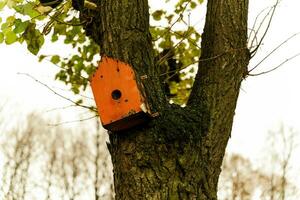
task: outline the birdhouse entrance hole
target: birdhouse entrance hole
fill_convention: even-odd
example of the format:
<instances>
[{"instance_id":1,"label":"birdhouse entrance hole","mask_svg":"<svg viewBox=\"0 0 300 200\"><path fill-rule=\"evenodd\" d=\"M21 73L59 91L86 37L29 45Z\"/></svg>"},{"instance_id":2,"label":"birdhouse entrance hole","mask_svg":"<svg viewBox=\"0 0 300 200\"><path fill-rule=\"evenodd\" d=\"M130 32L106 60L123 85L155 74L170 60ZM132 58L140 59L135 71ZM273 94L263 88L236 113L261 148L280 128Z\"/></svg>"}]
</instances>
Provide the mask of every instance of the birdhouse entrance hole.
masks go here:
<instances>
[{"instance_id":1,"label":"birdhouse entrance hole","mask_svg":"<svg viewBox=\"0 0 300 200\"><path fill-rule=\"evenodd\" d=\"M119 100L120 99L122 94L120 90L116 89L117 90L112 91L111 95L114 100Z\"/></svg>"}]
</instances>

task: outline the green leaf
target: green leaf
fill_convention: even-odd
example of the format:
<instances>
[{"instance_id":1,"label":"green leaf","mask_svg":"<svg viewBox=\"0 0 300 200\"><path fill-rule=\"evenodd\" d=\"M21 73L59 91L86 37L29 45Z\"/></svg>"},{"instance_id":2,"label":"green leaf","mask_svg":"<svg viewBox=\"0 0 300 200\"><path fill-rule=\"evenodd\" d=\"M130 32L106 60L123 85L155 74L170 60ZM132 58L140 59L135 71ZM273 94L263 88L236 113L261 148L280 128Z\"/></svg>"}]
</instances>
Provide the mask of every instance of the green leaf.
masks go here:
<instances>
[{"instance_id":1,"label":"green leaf","mask_svg":"<svg viewBox=\"0 0 300 200\"><path fill-rule=\"evenodd\" d=\"M171 14L167 16L166 17L167 21L168 19L168 23L172 23L171 22L174 16L175 15Z\"/></svg>"},{"instance_id":2,"label":"green leaf","mask_svg":"<svg viewBox=\"0 0 300 200\"><path fill-rule=\"evenodd\" d=\"M23 32L23 36L27 44L27 48L32 54L37 55L40 49L44 43L44 37L39 30L35 29L36 25L37 24L30 23L27 27L24 33Z\"/></svg>"},{"instance_id":3,"label":"green leaf","mask_svg":"<svg viewBox=\"0 0 300 200\"><path fill-rule=\"evenodd\" d=\"M195 9L197 5L195 2L191 1L190 3L190 7L191 9Z\"/></svg>"},{"instance_id":4,"label":"green leaf","mask_svg":"<svg viewBox=\"0 0 300 200\"><path fill-rule=\"evenodd\" d=\"M18 40L18 41L21 45L23 43L25 39L23 37L19 37Z\"/></svg>"},{"instance_id":5,"label":"green leaf","mask_svg":"<svg viewBox=\"0 0 300 200\"><path fill-rule=\"evenodd\" d=\"M0 33L0 42L1 44L4 40L4 35L1 31Z\"/></svg>"},{"instance_id":6,"label":"green leaf","mask_svg":"<svg viewBox=\"0 0 300 200\"><path fill-rule=\"evenodd\" d=\"M80 99L76 101L76 104L82 104L84 102L82 101L84 100Z\"/></svg>"},{"instance_id":7,"label":"green leaf","mask_svg":"<svg viewBox=\"0 0 300 200\"><path fill-rule=\"evenodd\" d=\"M58 39L58 35L54 35L54 33L51 38L51 42L56 42Z\"/></svg>"},{"instance_id":8,"label":"green leaf","mask_svg":"<svg viewBox=\"0 0 300 200\"><path fill-rule=\"evenodd\" d=\"M78 86L73 85L71 89L75 94L79 94L80 90L79 90Z\"/></svg>"},{"instance_id":9,"label":"green leaf","mask_svg":"<svg viewBox=\"0 0 300 200\"><path fill-rule=\"evenodd\" d=\"M157 10L153 13L152 14L152 15L154 19L154 20L158 21L161 20L162 15L166 12L162 10Z\"/></svg>"},{"instance_id":10,"label":"green leaf","mask_svg":"<svg viewBox=\"0 0 300 200\"><path fill-rule=\"evenodd\" d=\"M9 25L13 25L14 21L15 23L16 18L14 16L10 16L6 18L6 21Z\"/></svg>"},{"instance_id":11,"label":"green leaf","mask_svg":"<svg viewBox=\"0 0 300 200\"><path fill-rule=\"evenodd\" d=\"M0 1L0 10L1 10L5 7L6 3L6 1L2 1L4 0Z\"/></svg>"},{"instance_id":12,"label":"green leaf","mask_svg":"<svg viewBox=\"0 0 300 200\"><path fill-rule=\"evenodd\" d=\"M54 34L65 35L66 35L66 32L67 28L65 24L56 24L54 27Z\"/></svg>"},{"instance_id":13,"label":"green leaf","mask_svg":"<svg viewBox=\"0 0 300 200\"><path fill-rule=\"evenodd\" d=\"M5 36L8 32L11 32L13 24L15 20L15 17L14 16L10 16L6 18L6 22L1 24L1 29L3 32Z\"/></svg>"},{"instance_id":14,"label":"green leaf","mask_svg":"<svg viewBox=\"0 0 300 200\"><path fill-rule=\"evenodd\" d=\"M35 17L41 16L41 19L45 17L42 17L40 13L36 10L33 8L35 8L35 4L31 2L30 2L26 4L22 4L20 5L14 6L14 8L17 12L21 14L26 15L32 18L37 18Z\"/></svg>"},{"instance_id":15,"label":"green leaf","mask_svg":"<svg viewBox=\"0 0 300 200\"><path fill-rule=\"evenodd\" d=\"M50 61L54 64L56 64L60 62L60 57L61 56L56 55L52 56Z\"/></svg>"},{"instance_id":16,"label":"green leaf","mask_svg":"<svg viewBox=\"0 0 300 200\"><path fill-rule=\"evenodd\" d=\"M29 21L24 21L24 22L20 19L16 19L15 24L14 32L17 34L19 33L23 33L26 29L29 24Z\"/></svg>"},{"instance_id":17,"label":"green leaf","mask_svg":"<svg viewBox=\"0 0 300 200\"><path fill-rule=\"evenodd\" d=\"M9 26L9 24L5 22L5 24L4 22L1 26L1 30L4 32Z\"/></svg>"},{"instance_id":18,"label":"green leaf","mask_svg":"<svg viewBox=\"0 0 300 200\"><path fill-rule=\"evenodd\" d=\"M10 31L6 33L5 38L5 43L8 45L13 43L17 41L18 37L17 36L13 31Z\"/></svg>"},{"instance_id":19,"label":"green leaf","mask_svg":"<svg viewBox=\"0 0 300 200\"><path fill-rule=\"evenodd\" d=\"M57 79L61 81L66 82L67 77L66 72L67 71L62 70L60 71L55 75L55 79L57 80Z\"/></svg>"},{"instance_id":20,"label":"green leaf","mask_svg":"<svg viewBox=\"0 0 300 200\"><path fill-rule=\"evenodd\" d=\"M45 58L47 57L44 55L40 55L38 61L40 62Z\"/></svg>"}]
</instances>

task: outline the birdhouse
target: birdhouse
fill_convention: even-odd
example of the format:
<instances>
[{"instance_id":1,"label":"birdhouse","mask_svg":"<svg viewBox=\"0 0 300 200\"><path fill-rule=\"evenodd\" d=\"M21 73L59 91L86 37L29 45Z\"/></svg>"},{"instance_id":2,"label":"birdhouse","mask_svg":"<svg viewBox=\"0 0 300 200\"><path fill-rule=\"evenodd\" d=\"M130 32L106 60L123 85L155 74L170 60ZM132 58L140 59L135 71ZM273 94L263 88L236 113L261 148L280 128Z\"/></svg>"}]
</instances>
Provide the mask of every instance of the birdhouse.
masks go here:
<instances>
[{"instance_id":1,"label":"birdhouse","mask_svg":"<svg viewBox=\"0 0 300 200\"><path fill-rule=\"evenodd\" d=\"M147 103L141 92L136 79L134 70L129 64L107 57L102 57L97 70L96 71L91 80L91 85L94 97L103 127L112 131L118 131L130 128L148 120L147 107Z\"/></svg>"}]
</instances>

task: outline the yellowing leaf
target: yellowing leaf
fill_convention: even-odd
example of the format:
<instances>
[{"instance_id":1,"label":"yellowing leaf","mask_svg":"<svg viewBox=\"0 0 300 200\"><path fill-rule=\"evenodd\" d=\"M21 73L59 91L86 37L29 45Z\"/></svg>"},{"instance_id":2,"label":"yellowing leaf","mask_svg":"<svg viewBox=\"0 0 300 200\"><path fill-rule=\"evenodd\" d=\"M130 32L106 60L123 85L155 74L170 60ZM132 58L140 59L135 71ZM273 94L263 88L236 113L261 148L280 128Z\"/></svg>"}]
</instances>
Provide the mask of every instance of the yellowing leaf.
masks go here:
<instances>
[{"instance_id":1,"label":"yellowing leaf","mask_svg":"<svg viewBox=\"0 0 300 200\"><path fill-rule=\"evenodd\" d=\"M6 18L6 22L10 25L12 25L15 21L15 17L14 16L10 16Z\"/></svg>"},{"instance_id":2,"label":"yellowing leaf","mask_svg":"<svg viewBox=\"0 0 300 200\"><path fill-rule=\"evenodd\" d=\"M21 14L30 16L31 18L35 18L39 16L40 16L42 20L43 16L36 10L35 9L35 4L31 3L33 2L28 2L30 3L15 6L14 9Z\"/></svg>"},{"instance_id":3,"label":"yellowing leaf","mask_svg":"<svg viewBox=\"0 0 300 200\"><path fill-rule=\"evenodd\" d=\"M49 13L52 9L50 6L42 6L41 4L39 5L34 9L36 10L41 14Z\"/></svg>"},{"instance_id":4,"label":"yellowing leaf","mask_svg":"<svg viewBox=\"0 0 300 200\"><path fill-rule=\"evenodd\" d=\"M1 0L0 3L0 10L2 10L5 6L7 2L8 1L3 1Z\"/></svg>"},{"instance_id":5,"label":"yellowing leaf","mask_svg":"<svg viewBox=\"0 0 300 200\"><path fill-rule=\"evenodd\" d=\"M1 31L0 33L0 42L1 44L4 40L4 35Z\"/></svg>"},{"instance_id":6,"label":"yellowing leaf","mask_svg":"<svg viewBox=\"0 0 300 200\"><path fill-rule=\"evenodd\" d=\"M13 8L16 4L17 2L13 0L7 0L6 4L9 8Z\"/></svg>"},{"instance_id":7,"label":"yellowing leaf","mask_svg":"<svg viewBox=\"0 0 300 200\"><path fill-rule=\"evenodd\" d=\"M9 27L9 24L7 23L3 23L1 26L1 30L4 31Z\"/></svg>"},{"instance_id":8,"label":"yellowing leaf","mask_svg":"<svg viewBox=\"0 0 300 200\"><path fill-rule=\"evenodd\" d=\"M5 43L8 44L8 45L13 43L17 41L17 39L18 39L16 34L12 31L10 31L6 33L5 38Z\"/></svg>"}]
</instances>

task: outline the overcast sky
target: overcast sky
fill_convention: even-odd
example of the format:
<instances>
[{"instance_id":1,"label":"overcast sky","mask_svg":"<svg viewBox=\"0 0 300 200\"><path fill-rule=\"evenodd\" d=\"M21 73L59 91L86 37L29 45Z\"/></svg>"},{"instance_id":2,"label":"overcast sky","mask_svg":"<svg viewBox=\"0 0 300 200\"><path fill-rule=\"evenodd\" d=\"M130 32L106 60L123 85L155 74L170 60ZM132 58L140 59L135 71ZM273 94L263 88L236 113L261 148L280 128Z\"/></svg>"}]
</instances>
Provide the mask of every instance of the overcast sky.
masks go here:
<instances>
[{"instance_id":1,"label":"overcast sky","mask_svg":"<svg viewBox=\"0 0 300 200\"><path fill-rule=\"evenodd\" d=\"M300 73L299 62L300 64L300 58L295 58L287 63L277 70L268 74L256 77L249 77L243 82L237 106L232 135L228 147L228 151L233 152L238 152L251 158L256 159L264 146L266 134L269 130L277 127L282 123L300 130L300 81L299 77ZM78 108L59 110L55 112L44 112L50 109L70 105L70 103L55 95L46 88L28 77L16 74L19 72L25 72L30 74L52 87L65 94L65 88L63 84L53 81L53 78L57 68L51 64L46 62L41 63L37 62L37 58L29 53L24 46L18 45L6 46L2 44L0 46L1 69L0 78L0 103L5 105L6 121L15 118L17 112L19 116L25 113L37 109L46 116L60 114L62 121L71 121L78 118L77 113L83 118L90 114ZM298 21L300 18L300 1L294 0L282 0L281 4L276 12L271 26L262 47L255 58L250 62L250 68L258 62L270 51L287 38L296 33L300 32L300 26ZM259 67L256 72L266 70L276 66L288 58L300 52L300 37L295 37L263 63ZM249 27L251 27L256 16L260 11L274 3L272 0L251 0L249 12ZM63 46L51 45L46 45L42 51L47 52L60 53L68 56L67 48ZM197 22L204 20L202 10L199 17L196 13L190 17ZM153 10L155 7L155 2L161 2L152 0L151 2Z\"/></svg>"}]
</instances>

